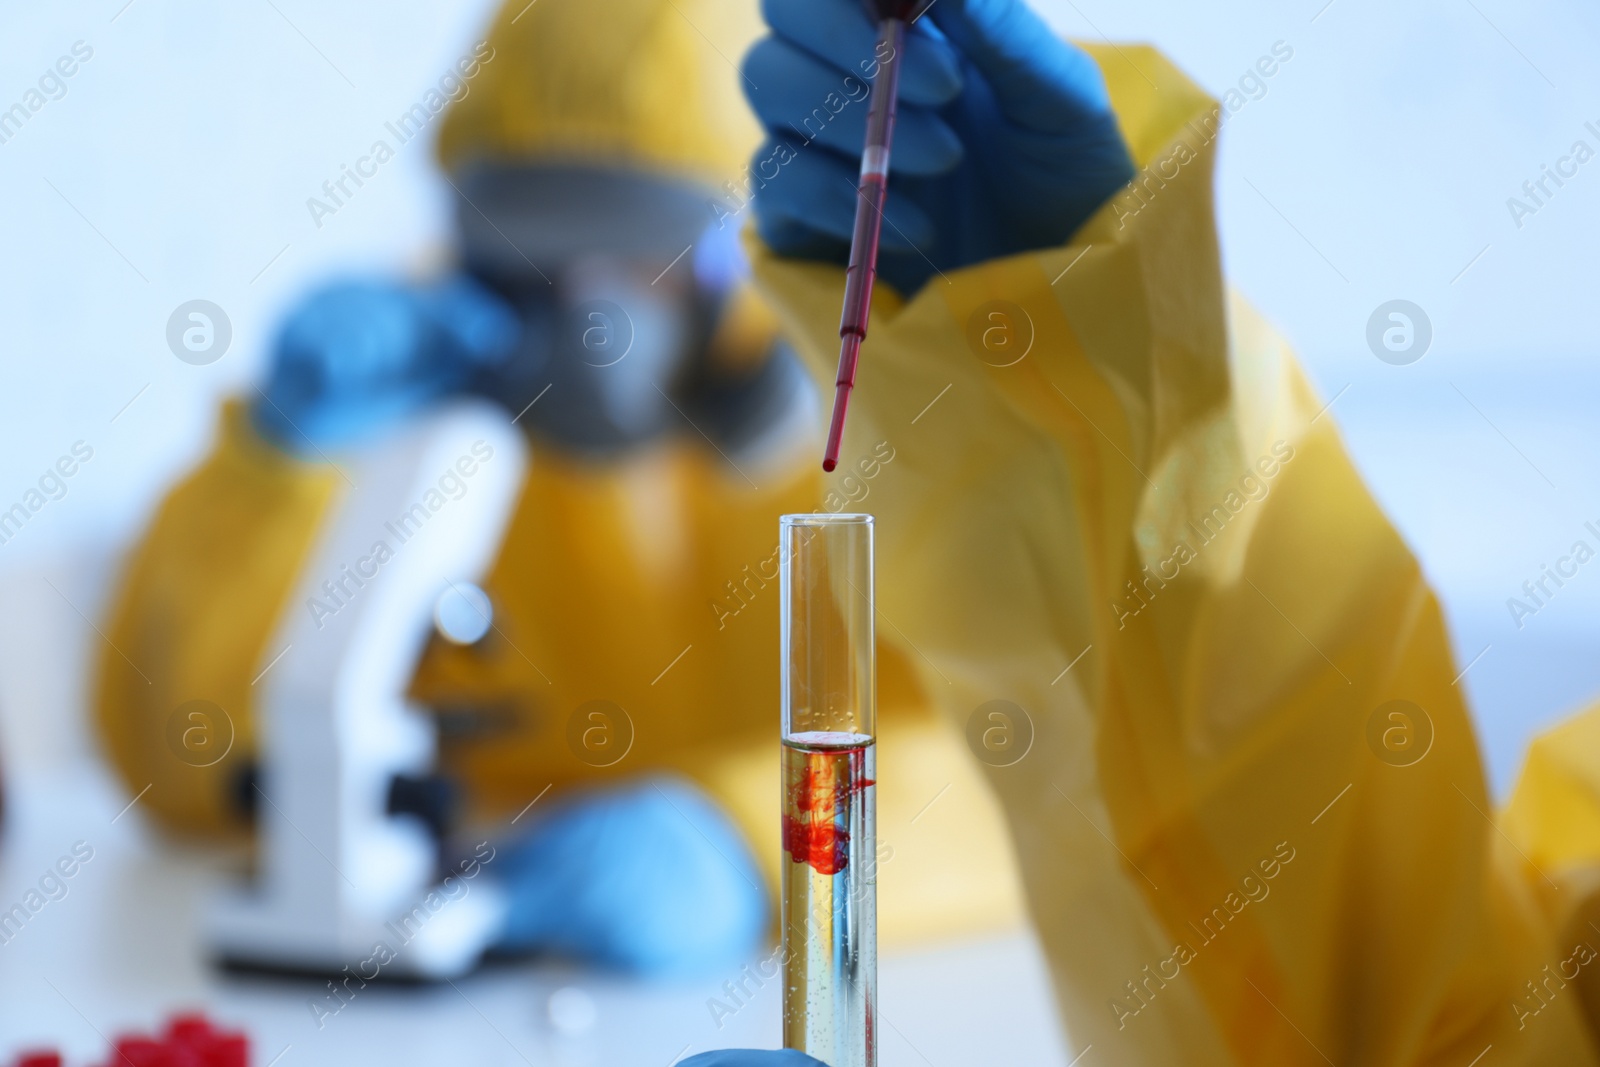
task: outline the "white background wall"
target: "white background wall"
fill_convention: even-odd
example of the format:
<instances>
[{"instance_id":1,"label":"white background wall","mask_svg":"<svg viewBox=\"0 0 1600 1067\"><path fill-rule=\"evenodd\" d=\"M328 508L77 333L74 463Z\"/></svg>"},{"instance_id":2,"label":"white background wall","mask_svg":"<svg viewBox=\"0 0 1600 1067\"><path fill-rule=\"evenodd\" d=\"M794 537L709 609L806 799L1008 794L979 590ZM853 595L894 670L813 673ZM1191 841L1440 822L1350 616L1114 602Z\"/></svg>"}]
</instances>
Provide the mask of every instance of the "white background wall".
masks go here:
<instances>
[{"instance_id":1,"label":"white background wall","mask_svg":"<svg viewBox=\"0 0 1600 1067\"><path fill-rule=\"evenodd\" d=\"M1297 343L1327 397L1349 385L1334 407L1361 467L1444 593L1462 663L1490 647L1467 675L1500 789L1507 786L1526 734L1600 688L1600 562L1586 570L1519 633L1503 602L1600 517L1595 420L1592 245L1600 216L1600 159L1590 164L1519 230L1505 202L1580 137L1600 148L1583 123L1600 119L1600 14L1571 0L1245 1L1203 5L1166 0L1039 0L1063 33L1157 43L1206 88L1221 94L1280 39L1295 55L1229 124L1222 140L1218 201L1229 273ZM477 40L489 3L245 1L224 5L192 0L68 0L0 13L0 109L11 104L80 39L95 55L0 153L0 497L7 506L78 439L96 456L0 555L0 706L8 709L11 748L44 758L79 746L69 730L39 731L40 715L77 706L89 632L75 612L96 612L113 562L167 485L205 448L218 400L257 378L272 325L305 287L336 271L401 269L429 255L445 237L445 203L425 145L415 141L318 231L304 202ZM1428 357L1408 368L1383 365L1365 347L1365 324L1376 305L1400 296L1424 307L1436 331ZM224 306L235 330L228 356L205 368L176 361L163 340L168 314L195 296Z\"/></svg>"}]
</instances>

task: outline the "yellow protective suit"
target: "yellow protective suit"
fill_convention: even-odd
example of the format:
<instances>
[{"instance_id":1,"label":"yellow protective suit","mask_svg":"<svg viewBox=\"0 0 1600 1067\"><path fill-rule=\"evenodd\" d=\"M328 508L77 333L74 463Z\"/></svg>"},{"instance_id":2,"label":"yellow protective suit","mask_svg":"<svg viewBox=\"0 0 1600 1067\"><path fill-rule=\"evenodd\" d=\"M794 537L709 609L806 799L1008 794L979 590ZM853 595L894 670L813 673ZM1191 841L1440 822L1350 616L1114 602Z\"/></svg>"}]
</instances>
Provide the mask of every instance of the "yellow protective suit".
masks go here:
<instances>
[{"instance_id":1,"label":"yellow protective suit","mask_svg":"<svg viewBox=\"0 0 1600 1067\"><path fill-rule=\"evenodd\" d=\"M1211 210L1216 106L1151 49L1095 49L1141 175L1065 246L949 272L906 301L879 288L843 455L889 441L897 454L866 506L878 516L879 609L930 693L959 725L990 700L1012 701L1034 725L1032 748L1016 765L985 770L1006 812L1033 919L1046 946L1065 1023L1086 1064L1346 1065L1594 1064L1600 935L1591 890L1600 864L1600 712L1538 743L1505 817L1495 822L1437 603L1412 557L1354 473L1332 421L1283 341L1223 284ZM832 383L841 270L779 259L752 243L758 281L823 382Z\"/></svg>"}]
</instances>

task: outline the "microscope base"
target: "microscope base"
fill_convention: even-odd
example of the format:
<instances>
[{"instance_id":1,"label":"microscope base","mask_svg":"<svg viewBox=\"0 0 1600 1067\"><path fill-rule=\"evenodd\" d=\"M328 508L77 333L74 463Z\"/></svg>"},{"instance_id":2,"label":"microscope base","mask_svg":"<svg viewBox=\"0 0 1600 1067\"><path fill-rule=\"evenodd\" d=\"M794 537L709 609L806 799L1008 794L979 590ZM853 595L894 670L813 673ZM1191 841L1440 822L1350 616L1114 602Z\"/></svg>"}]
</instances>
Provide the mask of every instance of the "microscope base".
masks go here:
<instances>
[{"instance_id":1,"label":"microscope base","mask_svg":"<svg viewBox=\"0 0 1600 1067\"><path fill-rule=\"evenodd\" d=\"M508 905L495 885L484 883L451 901L440 890L428 895L409 912L381 923L364 916L342 916L331 922L303 915L240 892L220 899L212 916L209 942L220 963L226 968L323 975L353 974L363 980L438 981L458 977L471 971L501 932ZM438 905L430 911L428 900Z\"/></svg>"}]
</instances>

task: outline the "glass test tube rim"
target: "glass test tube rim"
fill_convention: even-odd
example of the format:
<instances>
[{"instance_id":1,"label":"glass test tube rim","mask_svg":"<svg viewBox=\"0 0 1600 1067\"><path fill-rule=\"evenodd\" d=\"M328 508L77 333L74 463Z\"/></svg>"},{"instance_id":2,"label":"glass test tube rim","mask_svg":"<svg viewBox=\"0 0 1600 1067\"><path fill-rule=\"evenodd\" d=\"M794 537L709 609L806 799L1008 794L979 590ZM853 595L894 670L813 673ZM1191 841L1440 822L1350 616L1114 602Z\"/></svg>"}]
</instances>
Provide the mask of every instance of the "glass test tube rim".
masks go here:
<instances>
[{"instance_id":1,"label":"glass test tube rim","mask_svg":"<svg viewBox=\"0 0 1600 1067\"><path fill-rule=\"evenodd\" d=\"M796 513L781 515L780 522L782 526L874 525L875 516L869 513L832 513L828 514L808 513Z\"/></svg>"},{"instance_id":2,"label":"glass test tube rim","mask_svg":"<svg viewBox=\"0 0 1600 1067\"><path fill-rule=\"evenodd\" d=\"M856 590L866 601L869 609L868 633L872 632L876 614L875 517L872 513L833 513L805 512L780 515L780 600L780 639L782 647L787 651L791 641L792 556L795 550L789 539L789 532L795 528L865 528L867 541L865 561L867 566L868 588ZM791 681L792 665L786 653L780 663L781 716L780 737L793 740L814 731L792 730ZM861 732L853 735L868 742L875 741L877 732L876 700L869 698L867 706L857 711L864 719ZM874 690L876 669L874 662L870 668ZM875 648L869 652L869 661L875 661Z\"/></svg>"}]
</instances>

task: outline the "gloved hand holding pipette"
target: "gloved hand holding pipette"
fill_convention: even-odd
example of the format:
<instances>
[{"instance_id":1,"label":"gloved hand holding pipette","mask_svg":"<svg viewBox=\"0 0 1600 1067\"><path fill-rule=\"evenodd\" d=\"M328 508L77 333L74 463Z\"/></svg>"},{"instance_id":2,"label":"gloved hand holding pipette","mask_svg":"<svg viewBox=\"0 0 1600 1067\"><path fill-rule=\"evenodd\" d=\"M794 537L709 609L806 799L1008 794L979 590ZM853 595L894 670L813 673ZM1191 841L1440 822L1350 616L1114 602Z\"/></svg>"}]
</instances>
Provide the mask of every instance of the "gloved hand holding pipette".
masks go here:
<instances>
[{"instance_id":1,"label":"gloved hand holding pipette","mask_svg":"<svg viewBox=\"0 0 1600 1067\"><path fill-rule=\"evenodd\" d=\"M925 0L833 0L820 4L769 0L765 8L776 35L752 48L745 80L748 94L773 139L762 151L794 173L757 184L758 229L772 248L782 254L847 262L832 414L821 466L835 469L878 274L909 295L934 273L1060 243L1133 173L1099 69L1087 55L1054 37L1026 5L1014 0L958 0L934 16ZM862 76L873 83L869 101L853 110L846 105L864 91ZM902 151L894 151L895 129L904 125Z\"/></svg>"},{"instance_id":2,"label":"gloved hand holding pipette","mask_svg":"<svg viewBox=\"0 0 1600 1067\"><path fill-rule=\"evenodd\" d=\"M1097 65L1087 54L1056 36L1034 12L1019 0L938 0L907 32L879 276L908 295L936 273L1063 242L1132 175L1133 167ZM874 67L875 30L860 0L764 0L763 8L773 34L753 47L745 62L747 96L771 138L757 158L770 159L779 141L794 153L776 177L756 189L757 226L764 241L779 254L844 263L848 252L867 111L861 95Z\"/></svg>"}]
</instances>

